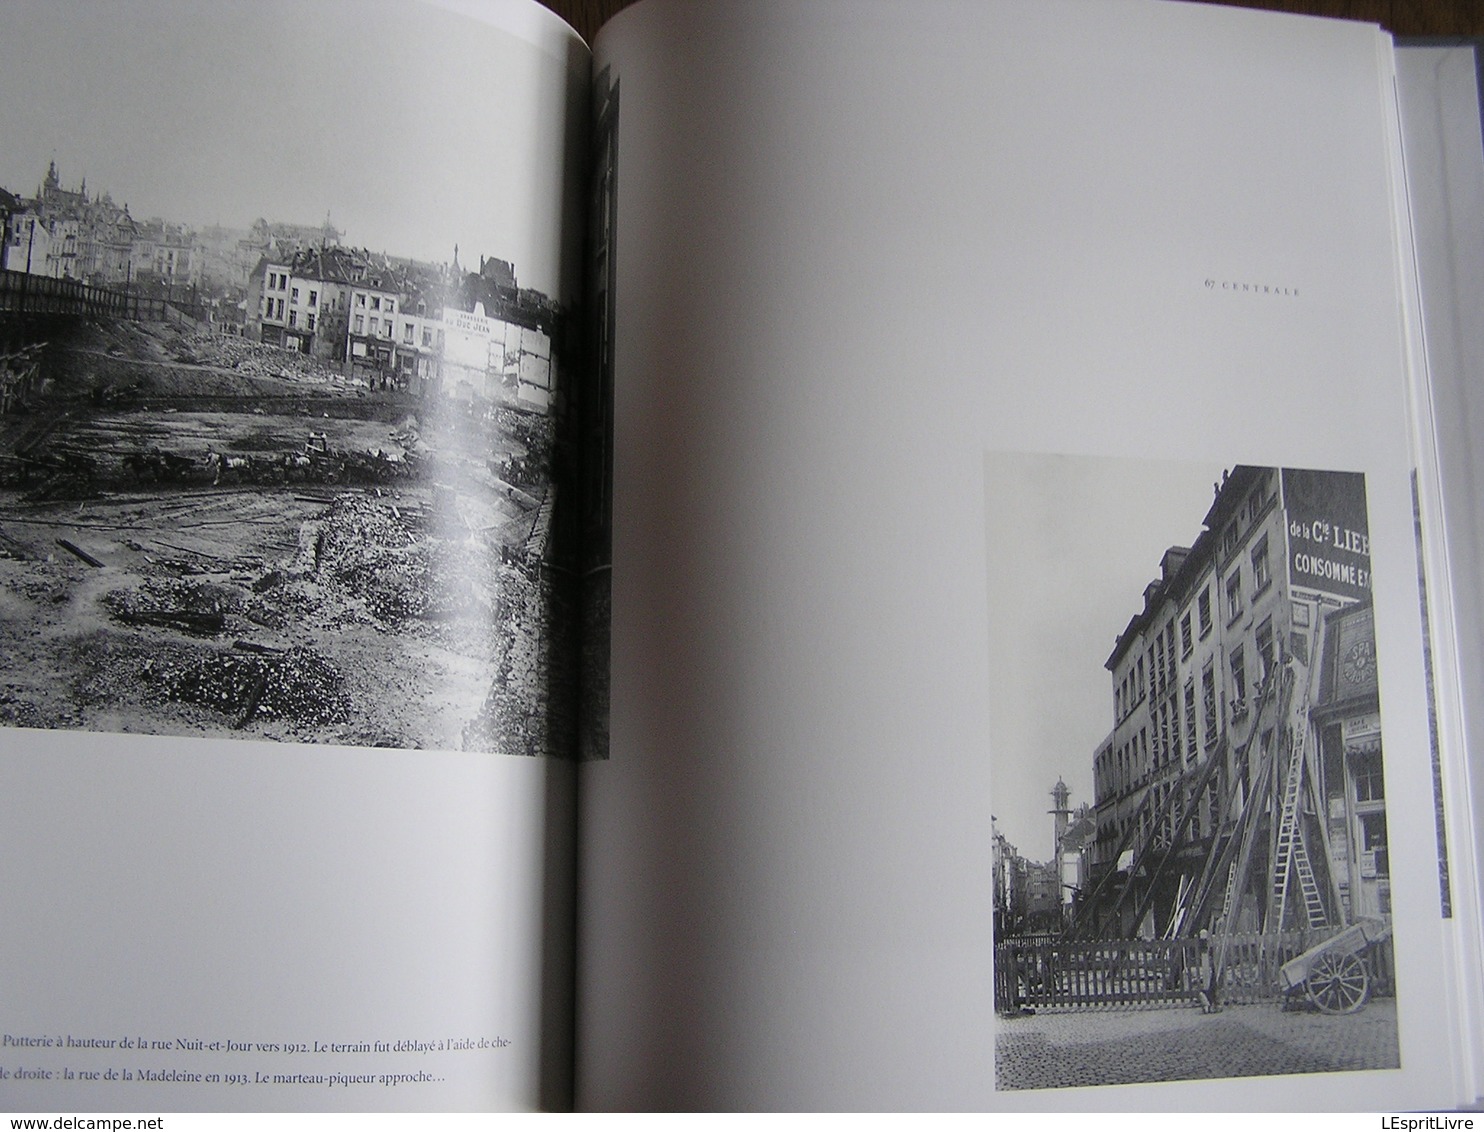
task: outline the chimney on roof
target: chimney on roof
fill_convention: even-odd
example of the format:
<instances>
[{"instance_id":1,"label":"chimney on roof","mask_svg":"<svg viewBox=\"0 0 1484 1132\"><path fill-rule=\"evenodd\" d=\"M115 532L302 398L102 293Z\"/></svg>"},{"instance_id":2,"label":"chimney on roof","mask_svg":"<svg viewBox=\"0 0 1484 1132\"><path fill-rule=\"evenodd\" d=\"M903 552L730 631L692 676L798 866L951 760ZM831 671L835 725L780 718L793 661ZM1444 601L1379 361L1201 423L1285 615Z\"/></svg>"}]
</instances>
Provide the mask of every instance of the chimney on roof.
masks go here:
<instances>
[{"instance_id":1,"label":"chimney on roof","mask_svg":"<svg viewBox=\"0 0 1484 1132\"><path fill-rule=\"evenodd\" d=\"M1189 553L1189 548L1181 546L1171 546L1161 558L1161 580L1168 582L1181 567Z\"/></svg>"}]
</instances>

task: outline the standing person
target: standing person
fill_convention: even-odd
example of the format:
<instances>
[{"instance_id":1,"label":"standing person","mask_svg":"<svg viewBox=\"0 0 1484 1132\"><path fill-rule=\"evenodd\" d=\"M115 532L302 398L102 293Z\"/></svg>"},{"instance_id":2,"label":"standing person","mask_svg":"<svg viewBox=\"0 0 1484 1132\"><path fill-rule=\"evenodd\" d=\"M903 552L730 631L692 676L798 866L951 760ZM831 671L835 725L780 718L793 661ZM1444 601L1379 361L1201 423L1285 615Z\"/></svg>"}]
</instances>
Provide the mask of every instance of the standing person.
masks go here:
<instances>
[{"instance_id":1,"label":"standing person","mask_svg":"<svg viewBox=\"0 0 1484 1132\"><path fill-rule=\"evenodd\" d=\"M1217 1013L1222 1009L1217 1003L1217 983L1218 975L1215 958L1211 949L1211 937L1208 929L1202 929L1199 935L1199 992L1203 1013Z\"/></svg>"}]
</instances>

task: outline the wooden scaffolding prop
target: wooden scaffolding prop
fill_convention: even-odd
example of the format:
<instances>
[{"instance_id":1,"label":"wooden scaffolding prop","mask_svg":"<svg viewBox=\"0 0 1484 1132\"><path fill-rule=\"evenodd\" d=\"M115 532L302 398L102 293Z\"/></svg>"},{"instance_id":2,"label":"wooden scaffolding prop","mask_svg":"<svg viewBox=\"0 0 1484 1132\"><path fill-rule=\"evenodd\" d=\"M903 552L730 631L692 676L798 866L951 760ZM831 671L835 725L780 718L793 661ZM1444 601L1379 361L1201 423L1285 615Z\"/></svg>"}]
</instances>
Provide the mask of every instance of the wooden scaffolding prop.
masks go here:
<instances>
[{"instance_id":1,"label":"wooden scaffolding prop","mask_svg":"<svg viewBox=\"0 0 1484 1132\"><path fill-rule=\"evenodd\" d=\"M1277 937L1286 926L1306 932L1345 926L1343 905L1334 877L1322 786L1319 741L1310 716L1325 643L1325 623L1320 619L1310 662L1290 656L1281 675L1286 685L1283 734L1264 755L1260 774L1265 784L1261 792L1255 784L1239 821L1243 847L1227 878L1220 916L1212 923L1216 971L1222 971L1244 908L1250 902L1261 915L1259 929L1265 937ZM1259 889L1252 884L1253 846L1268 814L1268 867L1264 885ZM1310 846L1315 841L1329 892L1322 894Z\"/></svg>"},{"instance_id":2,"label":"wooden scaffolding prop","mask_svg":"<svg viewBox=\"0 0 1484 1132\"><path fill-rule=\"evenodd\" d=\"M1223 832L1224 815L1212 814L1214 828L1199 875L1192 884L1181 879L1172 911L1162 929L1156 924L1156 934L1168 939L1189 938L1208 928L1213 939L1217 966L1221 967L1246 908L1252 907L1262 934L1277 936L1286 926L1308 930L1332 926L1342 907L1332 872L1319 764L1319 747L1310 716L1325 636L1321 619L1310 659L1290 656L1262 681L1249 733L1234 759L1236 767L1253 767L1254 744L1258 746L1255 772L1246 776L1248 789L1230 832ZM1224 746L1219 746L1206 760L1185 769L1162 798L1149 786L1113 852L1112 865L1088 893L1067 933L1074 938L1099 937L1111 917L1115 923L1132 900L1135 929L1154 909L1161 882L1193 840L1194 822L1212 780L1218 781L1219 809L1230 797ZM1259 890L1252 885L1257 848L1264 833L1268 834L1266 882ZM1116 864L1143 828L1133 867L1118 883ZM1317 840L1329 889L1326 901L1310 853L1311 838ZM1265 731L1274 737L1265 749L1260 741ZM1108 905L1103 898L1116 887L1116 895ZM1159 852L1166 829L1170 838Z\"/></svg>"}]
</instances>

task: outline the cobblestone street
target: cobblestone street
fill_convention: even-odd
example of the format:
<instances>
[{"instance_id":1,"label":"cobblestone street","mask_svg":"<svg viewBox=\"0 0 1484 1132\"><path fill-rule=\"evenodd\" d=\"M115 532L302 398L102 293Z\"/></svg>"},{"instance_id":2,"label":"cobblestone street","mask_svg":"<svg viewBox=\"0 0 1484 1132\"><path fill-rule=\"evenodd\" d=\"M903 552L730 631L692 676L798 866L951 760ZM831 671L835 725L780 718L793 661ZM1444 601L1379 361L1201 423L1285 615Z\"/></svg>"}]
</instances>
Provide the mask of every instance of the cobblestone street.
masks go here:
<instances>
[{"instance_id":1,"label":"cobblestone street","mask_svg":"<svg viewBox=\"0 0 1484 1132\"><path fill-rule=\"evenodd\" d=\"M1399 1065L1395 1000L1373 1000L1355 1015L1331 1015L1282 1011L1277 1004L1230 1006L1218 1014L1206 1015L1193 1006L1138 1010L1051 1013L996 1019L996 1088L1029 1089L1386 1068Z\"/></svg>"}]
</instances>

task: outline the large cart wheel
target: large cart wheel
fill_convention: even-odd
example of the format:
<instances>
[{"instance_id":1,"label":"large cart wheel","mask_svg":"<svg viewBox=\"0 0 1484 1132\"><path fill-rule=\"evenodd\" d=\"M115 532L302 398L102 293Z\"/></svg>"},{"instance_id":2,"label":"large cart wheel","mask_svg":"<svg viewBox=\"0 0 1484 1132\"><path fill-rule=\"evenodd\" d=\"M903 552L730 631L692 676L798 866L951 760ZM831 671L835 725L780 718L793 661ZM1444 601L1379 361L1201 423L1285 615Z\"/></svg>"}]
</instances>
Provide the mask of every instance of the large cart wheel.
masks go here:
<instances>
[{"instance_id":1,"label":"large cart wheel","mask_svg":"<svg viewBox=\"0 0 1484 1132\"><path fill-rule=\"evenodd\" d=\"M1369 983L1366 963L1354 953L1327 952L1315 957L1305 987L1307 996L1317 1009L1326 1014L1348 1014L1359 1010L1368 999Z\"/></svg>"}]
</instances>

